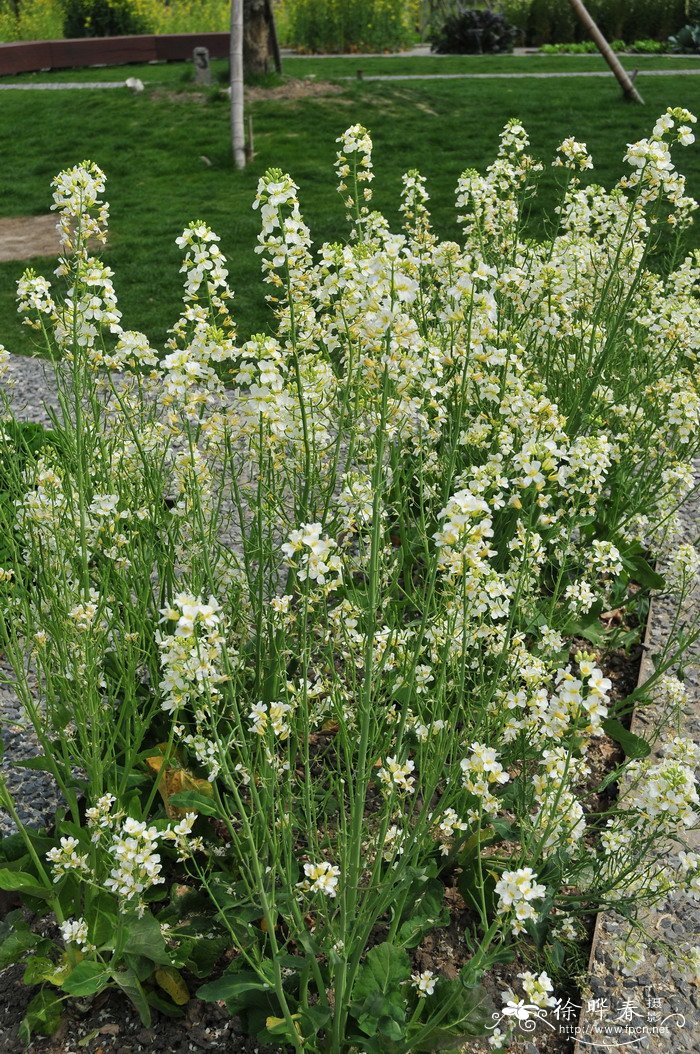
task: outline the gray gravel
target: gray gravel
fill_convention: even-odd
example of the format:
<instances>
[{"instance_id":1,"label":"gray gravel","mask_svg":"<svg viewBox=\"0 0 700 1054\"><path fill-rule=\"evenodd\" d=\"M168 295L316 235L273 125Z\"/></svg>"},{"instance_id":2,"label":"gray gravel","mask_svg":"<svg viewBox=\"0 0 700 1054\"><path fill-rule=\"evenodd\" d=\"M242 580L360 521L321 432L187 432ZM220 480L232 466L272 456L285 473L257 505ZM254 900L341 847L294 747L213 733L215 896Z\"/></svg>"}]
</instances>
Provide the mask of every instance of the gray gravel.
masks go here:
<instances>
[{"instance_id":1,"label":"gray gravel","mask_svg":"<svg viewBox=\"0 0 700 1054\"><path fill-rule=\"evenodd\" d=\"M8 367L8 377L12 385L10 392L10 400L12 408L18 419L31 421L47 425L51 423L47 407L58 410L54 370L52 364L47 360L22 356L12 356Z\"/></svg>"},{"instance_id":2,"label":"gray gravel","mask_svg":"<svg viewBox=\"0 0 700 1054\"><path fill-rule=\"evenodd\" d=\"M16 761L34 757L42 752L33 730L24 715L23 708L12 686L14 675L6 663L0 661L0 736L4 747L0 767L0 772L6 779L15 801L21 821L29 827L41 828L51 821L58 801L53 781L47 773L17 767ZM51 422L46 406L57 408L54 374L51 364L43 360L24 357L12 356L8 373L13 386L11 390L11 403L17 417L46 425ZM0 837L13 832L15 826L9 816L0 808Z\"/></svg>"},{"instance_id":3,"label":"gray gravel","mask_svg":"<svg viewBox=\"0 0 700 1054\"><path fill-rule=\"evenodd\" d=\"M0 91L24 91L49 90L54 91L84 89L125 89L125 81L114 82L103 81L101 82L37 82L17 84L0 84Z\"/></svg>"}]
</instances>

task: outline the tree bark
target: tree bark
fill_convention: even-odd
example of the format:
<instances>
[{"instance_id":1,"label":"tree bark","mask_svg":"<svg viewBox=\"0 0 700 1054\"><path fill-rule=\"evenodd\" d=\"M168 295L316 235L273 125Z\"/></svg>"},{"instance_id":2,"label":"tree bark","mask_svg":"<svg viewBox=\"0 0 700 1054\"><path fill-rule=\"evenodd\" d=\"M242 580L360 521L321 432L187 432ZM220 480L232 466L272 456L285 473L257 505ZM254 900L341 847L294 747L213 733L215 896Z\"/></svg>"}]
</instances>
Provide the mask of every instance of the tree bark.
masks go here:
<instances>
[{"instance_id":1,"label":"tree bark","mask_svg":"<svg viewBox=\"0 0 700 1054\"><path fill-rule=\"evenodd\" d=\"M581 0L569 0L572 9L599 49L622 88L625 97L642 105L644 100L637 91L631 79L610 47L599 28L592 18Z\"/></svg>"},{"instance_id":2,"label":"tree bark","mask_svg":"<svg viewBox=\"0 0 700 1054\"><path fill-rule=\"evenodd\" d=\"M281 61L275 26L271 0L243 0L244 14L244 32L243 59L246 75L263 75L274 69L277 73L281 72Z\"/></svg>"},{"instance_id":3,"label":"tree bark","mask_svg":"<svg viewBox=\"0 0 700 1054\"><path fill-rule=\"evenodd\" d=\"M244 0L231 0L230 68L231 110L231 128L233 157L236 168L241 169L246 165L244 112L243 55L244 26L243 15Z\"/></svg>"}]
</instances>

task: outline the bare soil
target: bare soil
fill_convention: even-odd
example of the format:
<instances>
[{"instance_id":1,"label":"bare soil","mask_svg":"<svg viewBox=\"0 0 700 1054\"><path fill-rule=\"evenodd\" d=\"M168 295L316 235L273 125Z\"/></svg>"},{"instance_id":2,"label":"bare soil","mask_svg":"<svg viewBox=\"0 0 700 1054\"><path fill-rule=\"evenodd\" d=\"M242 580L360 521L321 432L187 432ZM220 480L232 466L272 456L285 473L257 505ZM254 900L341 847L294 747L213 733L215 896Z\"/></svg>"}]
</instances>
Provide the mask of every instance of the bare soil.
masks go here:
<instances>
[{"instance_id":1,"label":"bare soil","mask_svg":"<svg viewBox=\"0 0 700 1054\"><path fill-rule=\"evenodd\" d=\"M59 248L59 242L56 226L56 216L52 214L35 216L13 217L0 219L0 262L30 259L36 257L57 256Z\"/></svg>"}]
</instances>

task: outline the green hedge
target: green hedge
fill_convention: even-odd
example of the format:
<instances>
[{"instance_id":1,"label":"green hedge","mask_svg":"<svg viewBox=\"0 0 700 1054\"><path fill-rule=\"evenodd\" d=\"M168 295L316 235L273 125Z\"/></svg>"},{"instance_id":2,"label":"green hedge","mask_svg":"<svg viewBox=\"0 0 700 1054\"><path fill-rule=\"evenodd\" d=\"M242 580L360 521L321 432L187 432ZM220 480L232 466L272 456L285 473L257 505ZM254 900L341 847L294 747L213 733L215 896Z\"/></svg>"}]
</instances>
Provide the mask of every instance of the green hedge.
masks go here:
<instances>
[{"instance_id":1,"label":"green hedge","mask_svg":"<svg viewBox=\"0 0 700 1054\"><path fill-rule=\"evenodd\" d=\"M587 0L586 5L590 13L608 39L638 40L649 39L664 41L685 24L700 19L700 0ZM520 42L529 46L583 41L587 35L566 0L503 0L500 7L519 32Z\"/></svg>"}]
</instances>

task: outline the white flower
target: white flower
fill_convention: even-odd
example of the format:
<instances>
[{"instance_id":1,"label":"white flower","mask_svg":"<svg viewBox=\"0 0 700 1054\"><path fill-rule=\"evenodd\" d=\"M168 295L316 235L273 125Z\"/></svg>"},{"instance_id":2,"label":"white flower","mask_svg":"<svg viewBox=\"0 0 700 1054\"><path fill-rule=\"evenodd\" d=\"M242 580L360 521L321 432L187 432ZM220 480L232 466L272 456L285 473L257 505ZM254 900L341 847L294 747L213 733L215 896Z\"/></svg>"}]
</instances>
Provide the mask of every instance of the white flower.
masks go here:
<instances>
[{"instance_id":1,"label":"white flower","mask_svg":"<svg viewBox=\"0 0 700 1054\"><path fill-rule=\"evenodd\" d=\"M412 774L415 768L414 762L409 759L402 763L394 755L386 758L385 765L378 770L378 777L388 791L395 788L410 794L414 791L415 779Z\"/></svg>"},{"instance_id":2,"label":"white flower","mask_svg":"<svg viewBox=\"0 0 700 1054\"><path fill-rule=\"evenodd\" d=\"M69 918L60 925L61 934L65 944L73 943L79 947L86 948L89 944L87 922L83 919L75 919Z\"/></svg>"},{"instance_id":3,"label":"white flower","mask_svg":"<svg viewBox=\"0 0 700 1054\"><path fill-rule=\"evenodd\" d=\"M73 871L85 874L89 872L88 856L75 851L80 847L77 839L71 836L61 837L59 846L51 848L46 855L47 859L53 866L54 882L58 882L65 875Z\"/></svg>"},{"instance_id":4,"label":"white flower","mask_svg":"<svg viewBox=\"0 0 700 1054\"><path fill-rule=\"evenodd\" d=\"M416 990L419 998L426 998L434 993L437 977L431 970L426 970L420 973L414 973L411 977L411 983Z\"/></svg>"},{"instance_id":5,"label":"white flower","mask_svg":"<svg viewBox=\"0 0 700 1054\"><path fill-rule=\"evenodd\" d=\"M319 892L330 898L335 898L337 894L337 888L340 876L340 868L325 861L318 863L304 863L304 870L307 879L299 885L303 891L312 893Z\"/></svg>"},{"instance_id":6,"label":"white flower","mask_svg":"<svg viewBox=\"0 0 700 1054\"><path fill-rule=\"evenodd\" d=\"M533 902L544 898L547 892L545 886L537 882L537 876L532 868L526 867L511 871L505 871L495 886L495 891L499 898L497 909L499 914L513 914L511 925L512 933L517 934L523 931L525 921L538 919L538 913L535 908Z\"/></svg>"},{"instance_id":7,"label":"white flower","mask_svg":"<svg viewBox=\"0 0 700 1054\"><path fill-rule=\"evenodd\" d=\"M162 867L160 857L156 851L158 839L162 836L155 827L149 827L144 823L129 817L124 822L120 831L109 846L109 853L114 859L115 864L104 884L106 888L125 900L139 899L143 893L153 886L164 882L161 872Z\"/></svg>"}]
</instances>

